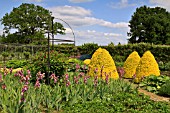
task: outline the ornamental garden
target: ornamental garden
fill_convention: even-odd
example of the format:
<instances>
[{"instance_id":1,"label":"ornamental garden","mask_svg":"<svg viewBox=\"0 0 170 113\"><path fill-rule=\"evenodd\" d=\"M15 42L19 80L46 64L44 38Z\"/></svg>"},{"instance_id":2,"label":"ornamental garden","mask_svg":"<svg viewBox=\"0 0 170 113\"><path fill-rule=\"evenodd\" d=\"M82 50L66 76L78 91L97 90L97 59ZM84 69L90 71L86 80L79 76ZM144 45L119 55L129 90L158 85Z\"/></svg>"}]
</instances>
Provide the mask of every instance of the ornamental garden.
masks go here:
<instances>
[{"instance_id":1,"label":"ornamental garden","mask_svg":"<svg viewBox=\"0 0 170 113\"><path fill-rule=\"evenodd\" d=\"M85 113L104 113L113 112L117 113L122 112L130 112L135 113L142 112L161 112L166 113L170 112L170 106L169 101L158 101L153 100L148 96L138 90L142 89L153 94L163 97L169 98L170 94L170 52L170 46L155 45L142 43L136 44L99 46L93 43L89 43L81 46L75 46L67 44L55 45L54 49L50 48L49 57L47 50L49 48L39 46L35 47L21 46L20 47L6 46L1 45L1 53L0 60L1 58L0 83L0 112L5 113L36 113L40 112L61 113L74 113L78 112Z\"/></svg>"}]
</instances>

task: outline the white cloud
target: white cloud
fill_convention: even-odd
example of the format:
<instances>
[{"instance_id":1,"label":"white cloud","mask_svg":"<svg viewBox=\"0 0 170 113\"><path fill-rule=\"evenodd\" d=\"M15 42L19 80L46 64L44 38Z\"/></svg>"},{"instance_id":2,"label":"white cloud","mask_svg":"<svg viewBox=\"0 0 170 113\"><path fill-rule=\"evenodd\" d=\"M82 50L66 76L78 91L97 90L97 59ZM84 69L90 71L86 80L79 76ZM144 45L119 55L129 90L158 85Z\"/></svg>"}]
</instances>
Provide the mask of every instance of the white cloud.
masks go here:
<instances>
[{"instance_id":1,"label":"white cloud","mask_svg":"<svg viewBox=\"0 0 170 113\"><path fill-rule=\"evenodd\" d=\"M62 16L80 16L78 17L90 16L91 15L91 11L89 10L87 10L81 7L75 6L76 7L72 6L66 6L68 5L64 6L60 6L51 8L49 8L52 12L54 15L59 16L59 15Z\"/></svg>"},{"instance_id":2,"label":"white cloud","mask_svg":"<svg viewBox=\"0 0 170 113\"><path fill-rule=\"evenodd\" d=\"M92 16L92 12L89 10L85 9L81 7L75 6L59 6L57 7L49 8L50 11L52 11L53 16L57 18L60 18L64 20L73 26L79 27L82 26L86 26L97 25L105 27L114 28L126 28L128 27L128 23L124 22L114 23L93 17Z\"/></svg>"},{"instance_id":3,"label":"white cloud","mask_svg":"<svg viewBox=\"0 0 170 113\"><path fill-rule=\"evenodd\" d=\"M78 3L91 2L95 0L93 0L69 0L70 2L74 3Z\"/></svg>"},{"instance_id":4,"label":"white cloud","mask_svg":"<svg viewBox=\"0 0 170 113\"><path fill-rule=\"evenodd\" d=\"M0 30L0 35L4 34L3 33L3 30L1 28Z\"/></svg>"},{"instance_id":5,"label":"white cloud","mask_svg":"<svg viewBox=\"0 0 170 113\"><path fill-rule=\"evenodd\" d=\"M117 3L113 2L112 1L111 7L114 8L124 8L134 6L137 4L130 4L129 5L128 0L121 0L121 1Z\"/></svg>"},{"instance_id":6,"label":"white cloud","mask_svg":"<svg viewBox=\"0 0 170 113\"><path fill-rule=\"evenodd\" d=\"M165 8L169 11L170 11L170 0L149 0L150 3L155 5L158 6Z\"/></svg>"},{"instance_id":7,"label":"white cloud","mask_svg":"<svg viewBox=\"0 0 170 113\"><path fill-rule=\"evenodd\" d=\"M85 43L98 43L100 45L107 45L112 42L115 42L113 43L118 44L120 42L122 44L123 44L127 43L127 39L121 34L114 33L108 32L98 32L94 30L87 30L83 31L75 30L74 33L75 33L76 45L81 45ZM66 35L58 35L54 38L63 39L74 40L74 37L72 33L69 29L70 28L65 28L67 29L66 31ZM68 29L68 33L67 31Z\"/></svg>"}]
</instances>

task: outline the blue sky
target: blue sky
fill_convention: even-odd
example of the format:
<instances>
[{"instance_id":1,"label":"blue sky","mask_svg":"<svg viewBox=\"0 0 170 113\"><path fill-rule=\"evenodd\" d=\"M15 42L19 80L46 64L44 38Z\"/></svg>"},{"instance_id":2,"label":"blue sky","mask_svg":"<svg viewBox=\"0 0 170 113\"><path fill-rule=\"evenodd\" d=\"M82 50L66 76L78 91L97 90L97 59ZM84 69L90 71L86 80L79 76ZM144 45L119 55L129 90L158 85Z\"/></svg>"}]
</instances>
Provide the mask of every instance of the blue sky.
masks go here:
<instances>
[{"instance_id":1,"label":"blue sky","mask_svg":"<svg viewBox=\"0 0 170 113\"><path fill-rule=\"evenodd\" d=\"M150 7L154 7L159 6L164 8L168 11L170 11L170 0L1 0L0 3L1 10L0 11L0 18L1 18L7 13L11 12L13 8L13 7L17 7L19 6L23 3L32 3L36 5L39 5L51 11L54 17L62 19L70 25L75 35L76 41L76 45L81 45L85 43L97 43L100 45L107 45L112 42L116 45L120 42L122 44L126 44L129 37L127 37L127 33L129 30L128 23L136 9L136 8L141 6L146 5ZM64 26L66 29L66 35L64 36L58 35L54 37L56 38L74 39L73 38L72 32L68 25L58 19L56 19L53 21L61 22ZM0 33L1 35L3 31L3 27L1 24L0 26Z\"/></svg>"}]
</instances>

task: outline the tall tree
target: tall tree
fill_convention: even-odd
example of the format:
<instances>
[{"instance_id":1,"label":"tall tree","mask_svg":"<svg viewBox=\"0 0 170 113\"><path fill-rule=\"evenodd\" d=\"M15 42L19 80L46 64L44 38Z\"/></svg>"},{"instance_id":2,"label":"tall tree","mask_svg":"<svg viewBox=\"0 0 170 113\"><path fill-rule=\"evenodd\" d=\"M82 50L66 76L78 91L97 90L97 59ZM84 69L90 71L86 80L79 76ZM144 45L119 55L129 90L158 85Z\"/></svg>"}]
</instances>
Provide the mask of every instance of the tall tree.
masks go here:
<instances>
[{"instance_id":1,"label":"tall tree","mask_svg":"<svg viewBox=\"0 0 170 113\"><path fill-rule=\"evenodd\" d=\"M48 31L52 31L52 23L53 19L52 15L50 11L42 7L37 5L37 6L33 4L23 3L18 7L13 9L9 14L7 12L3 17L1 20L1 24L3 24L5 33L9 34L10 35L6 37L8 38L12 38L11 36L12 34L15 38L16 36L15 40L20 43L23 43L28 40L31 41L37 37L40 38L40 37L44 38L45 37L43 33L48 30ZM53 25L54 32L52 33L56 34L54 33L64 34L65 30L62 24L55 22ZM16 33L10 34L10 29L15 29L18 31L14 32ZM41 34L43 35L40 35Z\"/></svg>"},{"instance_id":2,"label":"tall tree","mask_svg":"<svg viewBox=\"0 0 170 113\"><path fill-rule=\"evenodd\" d=\"M136 11L132 16L131 20L129 22L130 31L128 34L129 37L130 35L129 42L130 43L137 43L142 42L158 44L170 44L170 13L166 11L166 9L159 7L151 8L146 6L142 6L142 7L136 9Z\"/></svg>"}]
</instances>

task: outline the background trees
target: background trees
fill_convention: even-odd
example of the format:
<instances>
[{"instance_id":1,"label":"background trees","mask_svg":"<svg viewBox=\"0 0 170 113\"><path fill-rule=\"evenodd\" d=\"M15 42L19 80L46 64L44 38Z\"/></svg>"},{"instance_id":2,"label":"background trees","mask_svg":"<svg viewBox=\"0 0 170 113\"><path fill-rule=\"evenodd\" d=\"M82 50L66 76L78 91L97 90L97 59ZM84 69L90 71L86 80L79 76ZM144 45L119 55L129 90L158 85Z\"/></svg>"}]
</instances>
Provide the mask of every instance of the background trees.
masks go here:
<instances>
[{"instance_id":1,"label":"background trees","mask_svg":"<svg viewBox=\"0 0 170 113\"><path fill-rule=\"evenodd\" d=\"M144 42L158 44L170 44L170 13L166 11L166 9L158 7L152 8L146 6L142 6L142 7L136 9L136 11L132 16L131 20L129 21L130 25L129 24L130 30L130 31L128 34L129 37L130 35L129 42L130 43L135 43Z\"/></svg>"},{"instance_id":2,"label":"background trees","mask_svg":"<svg viewBox=\"0 0 170 113\"><path fill-rule=\"evenodd\" d=\"M39 40L44 38L45 37L44 34L46 30L50 30L51 32L52 26L52 19L53 19L52 15L50 11L40 6L36 6L33 4L23 3L18 7L13 9L9 14L7 13L6 13L1 20L1 24L5 25L4 26L4 31L7 35L6 37L1 40L1 41L6 42L27 43L32 43L34 39L35 40ZM53 25L54 30L54 34L58 32L58 33L63 34L65 30L62 24L55 22ZM16 31L16 32L11 34L9 31L12 29L15 29Z\"/></svg>"}]
</instances>

